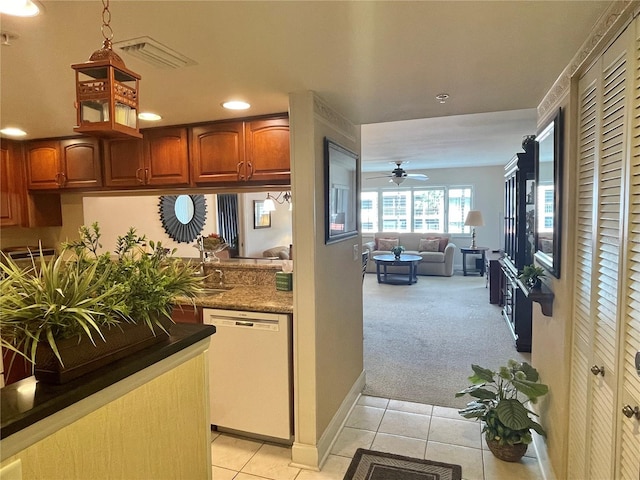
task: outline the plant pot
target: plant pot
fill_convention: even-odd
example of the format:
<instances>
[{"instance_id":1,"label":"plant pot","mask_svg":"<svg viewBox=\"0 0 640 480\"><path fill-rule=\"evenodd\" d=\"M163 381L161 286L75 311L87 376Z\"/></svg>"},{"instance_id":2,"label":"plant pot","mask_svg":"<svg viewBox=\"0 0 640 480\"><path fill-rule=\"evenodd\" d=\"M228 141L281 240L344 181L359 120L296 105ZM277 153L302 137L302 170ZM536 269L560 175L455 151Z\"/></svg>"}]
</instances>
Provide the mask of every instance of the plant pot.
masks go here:
<instances>
[{"instance_id":1,"label":"plant pot","mask_svg":"<svg viewBox=\"0 0 640 480\"><path fill-rule=\"evenodd\" d=\"M486 444L495 457L501 460L509 462L518 462L526 452L529 445L521 443L512 445L500 445L496 440L485 437Z\"/></svg>"},{"instance_id":2,"label":"plant pot","mask_svg":"<svg viewBox=\"0 0 640 480\"><path fill-rule=\"evenodd\" d=\"M106 341L101 339L97 333L93 334L95 346L85 334L79 339L75 337L58 341L57 346L65 366L61 365L48 343L42 342L38 345L34 372L36 379L45 383L62 384L86 374L166 339L168 335L155 325L153 333L145 323L139 324L123 323L101 331ZM161 323L168 332L172 324L171 319L162 317Z\"/></svg>"}]
</instances>

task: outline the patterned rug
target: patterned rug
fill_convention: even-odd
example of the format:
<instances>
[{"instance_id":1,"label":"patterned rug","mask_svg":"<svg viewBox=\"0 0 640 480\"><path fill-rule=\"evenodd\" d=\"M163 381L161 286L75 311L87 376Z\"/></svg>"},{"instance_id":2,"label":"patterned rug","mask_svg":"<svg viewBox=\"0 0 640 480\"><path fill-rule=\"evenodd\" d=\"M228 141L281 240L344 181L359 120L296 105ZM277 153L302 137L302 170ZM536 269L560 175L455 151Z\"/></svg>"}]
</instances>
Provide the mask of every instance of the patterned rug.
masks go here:
<instances>
[{"instance_id":1,"label":"patterned rug","mask_svg":"<svg viewBox=\"0 0 640 480\"><path fill-rule=\"evenodd\" d=\"M343 480L461 480L461 466L456 465L413 458L387 453L368 450L359 448L356 452Z\"/></svg>"}]
</instances>

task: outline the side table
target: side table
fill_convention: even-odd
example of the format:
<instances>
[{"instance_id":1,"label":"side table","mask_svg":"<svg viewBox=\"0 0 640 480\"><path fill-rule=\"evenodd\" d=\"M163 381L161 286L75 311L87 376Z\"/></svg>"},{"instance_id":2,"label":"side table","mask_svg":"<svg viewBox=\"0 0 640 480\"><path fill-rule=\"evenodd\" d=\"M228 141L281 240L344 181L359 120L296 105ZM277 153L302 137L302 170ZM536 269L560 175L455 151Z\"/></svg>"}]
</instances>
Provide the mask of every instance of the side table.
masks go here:
<instances>
[{"instance_id":1,"label":"side table","mask_svg":"<svg viewBox=\"0 0 640 480\"><path fill-rule=\"evenodd\" d=\"M481 267L479 270L474 269L474 272L479 272L480 276L484 276L485 272L486 256L486 251L489 250L489 247L477 247L473 248L469 247L461 247L460 249L462 253L463 273L464 276L467 276L466 255L471 254L476 255L480 255L482 260Z\"/></svg>"}]
</instances>

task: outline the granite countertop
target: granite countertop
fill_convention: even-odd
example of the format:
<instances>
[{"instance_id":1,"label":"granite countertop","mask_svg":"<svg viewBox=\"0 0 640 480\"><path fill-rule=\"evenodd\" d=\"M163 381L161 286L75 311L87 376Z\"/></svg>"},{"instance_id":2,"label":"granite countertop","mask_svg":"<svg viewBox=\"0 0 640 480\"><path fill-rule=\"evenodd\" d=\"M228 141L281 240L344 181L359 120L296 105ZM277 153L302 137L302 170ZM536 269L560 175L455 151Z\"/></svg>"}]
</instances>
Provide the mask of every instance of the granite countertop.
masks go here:
<instances>
[{"instance_id":1,"label":"granite countertop","mask_svg":"<svg viewBox=\"0 0 640 480\"><path fill-rule=\"evenodd\" d=\"M13 434L48 417L133 374L178 352L215 333L215 327L210 325L175 324L171 328L171 335L164 341L61 385L49 384L35 381L34 376L3 387L0 391L0 435L3 440Z\"/></svg>"},{"instance_id":2,"label":"granite countertop","mask_svg":"<svg viewBox=\"0 0 640 480\"><path fill-rule=\"evenodd\" d=\"M236 286L224 286L230 289L221 293L200 296L195 299L195 304L202 307L235 310L254 311L274 313L293 313L293 292L276 290L275 285L238 285ZM190 298L178 297L177 302L180 304L191 304Z\"/></svg>"}]
</instances>

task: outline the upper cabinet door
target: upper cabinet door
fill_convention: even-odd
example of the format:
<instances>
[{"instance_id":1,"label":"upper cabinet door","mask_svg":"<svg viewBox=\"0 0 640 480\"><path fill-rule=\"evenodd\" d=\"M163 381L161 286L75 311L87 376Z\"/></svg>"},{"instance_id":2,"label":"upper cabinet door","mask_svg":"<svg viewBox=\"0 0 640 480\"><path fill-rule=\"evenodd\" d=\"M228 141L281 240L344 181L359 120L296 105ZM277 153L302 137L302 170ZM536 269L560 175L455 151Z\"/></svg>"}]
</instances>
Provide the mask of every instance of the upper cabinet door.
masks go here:
<instances>
[{"instance_id":1,"label":"upper cabinet door","mask_svg":"<svg viewBox=\"0 0 640 480\"><path fill-rule=\"evenodd\" d=\"M197 184L211 184L235 182L246 179L246 171L244 149L244 137L243 122L222 122L191 128L190 136L191 142L191 159L193 171L193 182Z\"/></svg>"},{"instance_id":2,"label":"upper cabinet door","mask_svg":"<svg viewBox=\"0 0 640 480\"><path fill-rule=\"evenodd\" d=\"M17 147L11 142L2 139L0 151L0 226L16 226L20 225L21 219L21 200L20 193L23 186L22 180L20 176L20 160L16 154Z\"/></svg>"},{"instance_id":3,"label":"upper cabinet door","mask_svg":"<svg viewBox=\"0 0 640 480\"><path fill-rule=\"evenodd\" d=\"M66 188L92 188L102 186L102 179L101 170L99 141L95 138L86 137L74 139L63 140L59 143L62 155L62 166L61 170L62 178L62 186Z\"/></svg>"},{"instance_id":4,"label":"upper cabinet door","mask_svg":"<svg viewBox=\"0 0 640 480\"><path fill-rule=\"evenodd\" d=\"M246 123L245 134L245 145L247 180L254 182L265 182L265 181L290 184L290 150L289 121L287 117L251 121Z\"/></svg>"},{"instance_id":5,"label":"upper cabinet door","mask_svg":"<svg viewBox=\"0 0 640 480\"><path fill-rule=\"evenodd\" d=\"M145 184L145 177L143 151L143 139L113 139L104 141L104 185L110 187L138 187Z\"/></svg>"},{"instance_id":6,"label":"upper cabinet door","mask_svg":"<svg viewBox=\"0 0 640 480\"><path fill-rule=\"evenodd\" d=\"M145 131L144 136L145 180L147 185L189 185L189 164L188 151L187 128L164 128Z\"/></svg>"},{"instance_id":7,"label":"upper cabinet door","mask_svg":"<svg viewBox=\"0 0 640 480\"><path fill-rule=\"evenodd\" d=\"M25 147L27 178L27 185L28 189L59 189L63 184L63 180L60 163L60 155L59 142L56 140L44 140L40 141L27 142Z\"/></svg>"}]
</instances>

